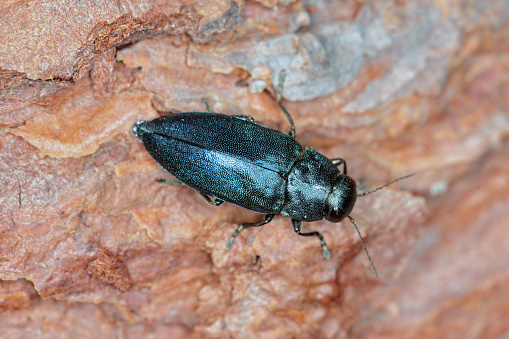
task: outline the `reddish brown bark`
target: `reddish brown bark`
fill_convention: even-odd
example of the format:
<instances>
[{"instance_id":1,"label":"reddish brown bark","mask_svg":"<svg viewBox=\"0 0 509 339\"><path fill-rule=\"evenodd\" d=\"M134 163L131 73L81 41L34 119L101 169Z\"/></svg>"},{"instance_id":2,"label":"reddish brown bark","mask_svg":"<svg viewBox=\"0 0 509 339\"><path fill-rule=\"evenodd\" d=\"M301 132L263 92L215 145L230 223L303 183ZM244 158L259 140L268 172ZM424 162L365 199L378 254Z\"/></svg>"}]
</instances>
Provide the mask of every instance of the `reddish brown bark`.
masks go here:
<instances>
[{"instance_id":1,"label":"reddish brown bark","mask_svg":"<svg viewBox=\"0 0 509 339\"><path fill-rule=\"evenodd\" d=\"M508 208L509 94L509 4L504 1L449 1L447 6L422 1L332 2L230 1L86 2L18 0L0 4L0 313L2 337L20 337L41 334L51 337L132 337L341 338L499 337L508 332ZM304 229L321 231L332 252L331 261L324 260L316 239L301 238L294 233L289 220L279 217L262 228L243 231L230 251L225 251L225 243L239 223L259 221L262 216L228 204L215 208L189 187L163 185L154 180L170 176L155 163L131 132L133 122L177 111L204 110L203 97L216 112L250 115L263 125L286 131L290 126L274 100L274 84L281 69L288 71L283 94L285 105L295 120L298 140L328 156L346 158L350 176L372 187L415 171L416 176L358 200L353 213L381 278L376 280L357 235L348 220L336 225L325 221L306 224Z\"/></svg>"}]
</instances>

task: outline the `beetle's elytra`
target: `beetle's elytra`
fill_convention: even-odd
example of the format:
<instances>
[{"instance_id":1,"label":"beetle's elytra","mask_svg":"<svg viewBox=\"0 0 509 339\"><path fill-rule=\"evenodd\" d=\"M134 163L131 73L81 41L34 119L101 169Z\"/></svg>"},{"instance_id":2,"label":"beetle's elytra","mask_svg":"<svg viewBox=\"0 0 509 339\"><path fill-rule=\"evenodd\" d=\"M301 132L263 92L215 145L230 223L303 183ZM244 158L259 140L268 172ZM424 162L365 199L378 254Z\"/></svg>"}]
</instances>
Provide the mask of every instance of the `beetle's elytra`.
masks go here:
<instances>
[{"instance_id":1,"label":"beetle's elytra","mask_svg":"<svg viewBox=\"0 0 509 339\"><path fill-rule=\"evenodd\" d=\"M355 181L347 175L346 163L342 158L329 159L311 148L303 148L295 139L295 127L292 119L281 102L281 90L285 75L282 71L276 100L291 124L291 131L285 133L257 124L249 116L233 116L211 112L207 105L208 112L187 112L171 114L157 118L151 121L138 121L133 127L134 135L140 139L151 156L166 170L182 183L196 190L210 203L218 205L225 201L265 215L265 220L258 223L247 223L239 226L228 241L227 248L231 247L236 236L243 228L262 226L270 222L277 213L291 218L294 231L301 236L316 236L320 241L324 257L330 259L330 252L320 232L301 233L301 221L316 221L324 218L333 222L338 222L348 217L360 234L350 214L358 196L366 195L405 177L393 181L375 190L357 196ZM361 236L362 243L376 275L376 271ZM343 168L342 173L338 168L341 164ZM214 202L209 196L215 197Z\"/></svg>"}]
</instances>

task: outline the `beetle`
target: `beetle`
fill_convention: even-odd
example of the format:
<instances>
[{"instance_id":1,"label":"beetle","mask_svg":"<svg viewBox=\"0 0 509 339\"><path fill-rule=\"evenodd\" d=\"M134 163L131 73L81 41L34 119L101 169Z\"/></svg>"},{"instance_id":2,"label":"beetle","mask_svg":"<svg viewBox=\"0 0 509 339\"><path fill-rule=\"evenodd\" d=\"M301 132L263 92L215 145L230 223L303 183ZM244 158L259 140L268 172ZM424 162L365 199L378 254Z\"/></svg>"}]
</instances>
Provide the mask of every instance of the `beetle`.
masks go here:
<instances>
[{"instance_id":1,"label":"beetle","mask_svg":"<svg viewBox=\"0 0 509 339\"><path fill-rule=\"evenodd\" d=\"M354 219L349 216L355 204L357 197L372 193L407 176L392 181L374 190L357 195L355 181L347 173L346 161L341 158L329 159L310 147L303 148L296 140L294 121L280 100L285 74L283 70L280 75L276 100L292 127L287 134L258 124L250 116L242 115L235 116L212 112L204 99L208 112L184 112L165 115L150 121L137 121L133 127L133 134L142 141L149 154L167 171L184 184L198 191L209 203L218 206L225 201L265 215L264 221L256 223L245 223L238 226L227 243L226 248L230 248L240 231L246 228L267 225L278 213L291 219L294 231L301 236L314 236L318 238L325 258L330 260L330 252L322 236L318 231L301 232L302 221L316 221L324 218L332 222L339 222L347 216L356 229L372 267L378 275ZM159 181L173 183L164 179Z\"/></svg>"}]
</instances>

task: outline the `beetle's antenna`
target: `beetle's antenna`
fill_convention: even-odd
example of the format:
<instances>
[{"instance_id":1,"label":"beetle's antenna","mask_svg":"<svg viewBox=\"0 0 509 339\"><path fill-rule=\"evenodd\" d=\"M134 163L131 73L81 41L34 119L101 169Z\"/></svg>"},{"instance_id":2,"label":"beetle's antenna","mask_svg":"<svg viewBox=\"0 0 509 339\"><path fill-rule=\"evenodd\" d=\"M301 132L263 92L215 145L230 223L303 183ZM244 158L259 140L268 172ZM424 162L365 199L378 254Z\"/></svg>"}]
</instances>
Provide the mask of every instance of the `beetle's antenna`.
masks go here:
<instances>
[{"instance_id":1,"label":"beetle's antenna","mask_svg":"<svg viewBox=\"0 0 509 339\"><path fill-rule=\"evenodd\" d=\"M295 130L295 126L292 118L286 109L283 105L281 101L282 90L285 77L286 73L284 69L280 72L279 77L279 82L277 92L277 102L280 107L289 121L291 125L291 128L288 134L294 139L295 139L296 134Z\"/></svg>"},{"instance_id":2,"label":"beetle's antenna","mask_svg":"<svg viewBox=\"0 0 509 339\"><path fill-rule=\"evenodd\" d=\"M359 230L357 226L354 221L354 219L349 216L348 217L354 226L360 238L365 252L369 260L374 271L376 277L378 278L378 275L376 269L372 260L368 252L367 248Z\"/></svg>"},{"instance_id":3,"label":"beetle's antenna","mask_svg":"<svg viewBox=\"0 0 509 339\"><path fill-rule=\"evenodd\" d=\"M389 185L396 182L410 177L416 174L414 173L412 173L412 174L404 176L389 182L386 184L370 191L365 192L357 195L357 197L365 196L366 195L373 193Z\"/></svg>"}]
</instances>

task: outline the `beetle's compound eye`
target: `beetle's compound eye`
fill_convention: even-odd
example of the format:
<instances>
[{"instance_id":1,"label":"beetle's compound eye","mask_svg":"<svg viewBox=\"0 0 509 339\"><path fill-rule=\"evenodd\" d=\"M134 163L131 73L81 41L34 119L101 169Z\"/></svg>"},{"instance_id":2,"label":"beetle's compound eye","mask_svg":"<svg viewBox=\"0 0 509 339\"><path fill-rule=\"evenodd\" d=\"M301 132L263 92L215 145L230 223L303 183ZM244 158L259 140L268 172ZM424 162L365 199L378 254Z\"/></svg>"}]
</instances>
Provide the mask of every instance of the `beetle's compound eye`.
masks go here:
<instances>
[{"instance_id":1,"label":"beetle's compound eye","mask_svg":"<svg viewBox=\"0 0 509 339\"><path fill-rule=\"evenodd\" d=\"M357 196L356 189L356 183L351 177L341 174L339 174L335 182L332 190L327 199L325 209L325 218L332 222L339 222L350 214L355 204Z\"/></svg>"},{"instance_id":2,"label":"beetle's compound eye","mask_svg":"<svg viewBox=\"0 0 509 339\"><path fill-rule=\"evenodd\" d=\"M147 122L143 120L139 120L141 121L138 121L133 125L132 130L134 134L137 138L141 139L141 135L142 135L144 130L143 127L143 125Z\"/></svg>"}]
</instances>

